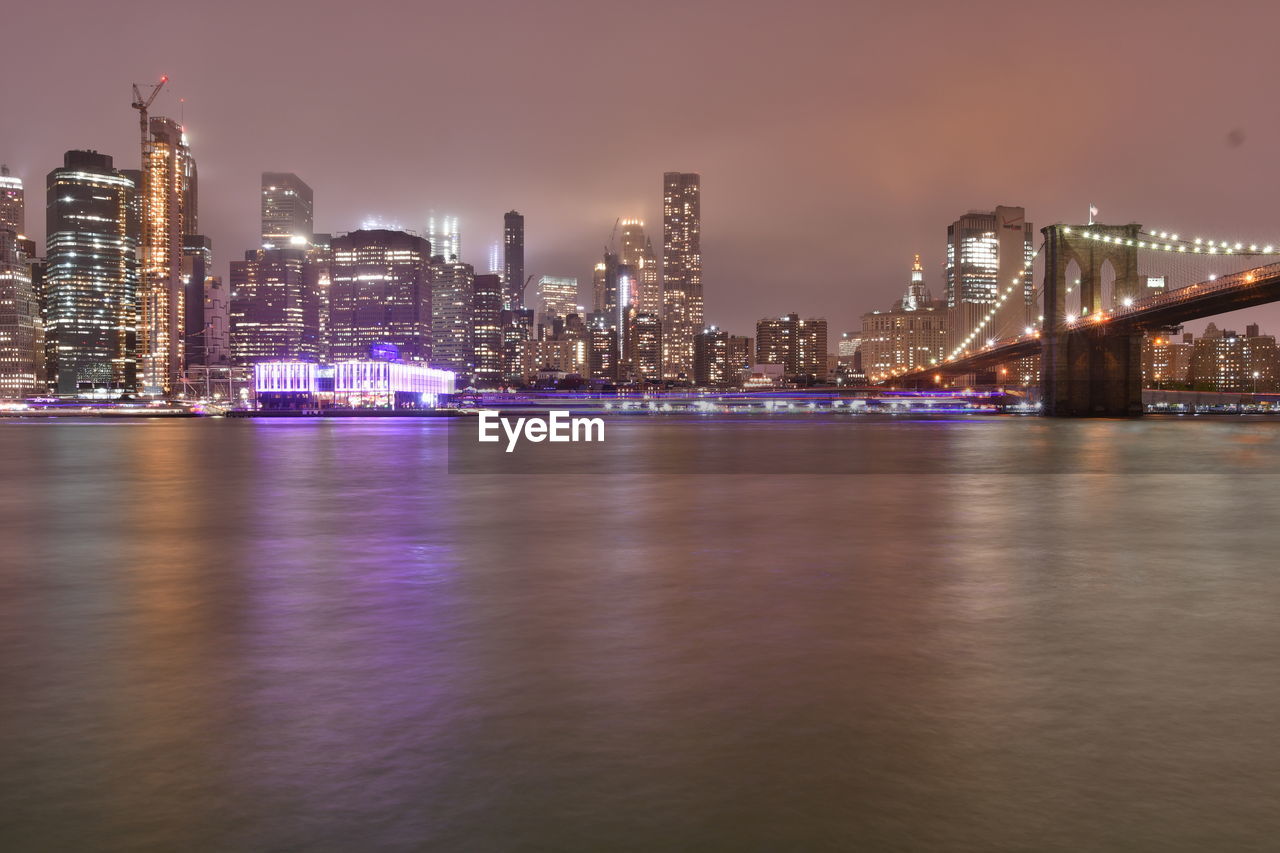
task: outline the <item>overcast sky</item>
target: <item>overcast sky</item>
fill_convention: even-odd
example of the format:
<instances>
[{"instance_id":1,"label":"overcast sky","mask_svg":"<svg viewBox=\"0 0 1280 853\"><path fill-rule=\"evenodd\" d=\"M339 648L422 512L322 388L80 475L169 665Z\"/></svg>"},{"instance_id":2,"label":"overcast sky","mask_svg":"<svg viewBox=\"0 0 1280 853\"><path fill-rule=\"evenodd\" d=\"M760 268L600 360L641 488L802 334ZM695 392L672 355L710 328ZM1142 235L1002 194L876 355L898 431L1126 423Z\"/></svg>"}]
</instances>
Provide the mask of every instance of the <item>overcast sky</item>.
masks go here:
<instances>
[{"instance_id":1,"label":"overcast sky","mask_svg":"<svg viewBox=\"0 0 1280 853\"><path fill-rule=\"evenodd\" d=\"M1082 221L1092 201L1105 222L1135 221L1188 234L1280 244L1280 106L1276 98L1280 6L1271 3L1093 2L653 2L461 0L450 2L94 2L25 3L5 10L0 159L28 183L28 232L43 238L44 177L68 148L97 148L129 168L137 165L137 128L129 84L171 78L152 114L183 115L200 172L200 229L213 239L218 271L256 244L260 171L295 171L315 189L317 231L349 231L373 215L422 231L430 209L462 218L464 259L482 267L508 208L526 215L528 272L577 276L584 285L617 217L641 216L659 246L662 171L702 173L704 282L708 321L743 333L761 316L791 312L829 318L833 333L858 327L860 314L900 297L913 252L921 252L934 294L941 294L946 225L965 210L1021 204L1035 225ZM1280 333L1280 308L1247 312Z\"/></svg>"}]
</instances>

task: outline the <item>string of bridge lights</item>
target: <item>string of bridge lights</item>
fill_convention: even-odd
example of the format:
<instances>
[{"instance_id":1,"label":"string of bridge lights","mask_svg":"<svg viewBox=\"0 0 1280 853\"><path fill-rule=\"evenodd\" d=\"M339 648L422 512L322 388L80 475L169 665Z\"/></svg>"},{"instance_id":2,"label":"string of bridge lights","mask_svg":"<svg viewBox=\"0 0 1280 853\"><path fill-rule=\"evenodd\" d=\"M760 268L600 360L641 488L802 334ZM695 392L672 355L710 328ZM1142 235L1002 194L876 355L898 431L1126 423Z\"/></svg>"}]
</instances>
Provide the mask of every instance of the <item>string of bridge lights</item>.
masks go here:
<instances>
[{"instance_id":1,"label":"string of bridge lights","mask_svg":"<svg viewBox=\"0 0 1280 853\"><path fill-rule=\"evenodd\" d=\"M1217 241L1197 237L1193 239L1182 239L1177 232L1146 230L1138 232L1138 239L1106 234L1086 229L1079 233L1085 238L1113 244L1146 249L1195 254L1242 254L1247 255L1280 253L1274 245L1245 244L1241 242ZM1064 227L1063 231L1068 234L1072 233L1071 227Z\"/></svg>"},{"instance_id":2,"label":"string of bridge lights","mask_svg":"<svg viewBox=\"0 0 1280 853\"><path fill-rule=\"evenodd\" d=\"M977 325L948 355L942 362L950 362L966 352L969 346L984 328L993 320L999 309L1019 285L1024 285L1025 271L1024 276L1014 279L1009 287L999 295L993 306ZM1034 258L1024 264L1024 270L1030 270L1034 262ZM1025 333L1029 335L1034 333L1034 327L1027 326ZM939 363L936 359L930 361L934 366ZM994 343L995 339L987 340L987 345ZM1040 254L1038 249L1036 255Z\"/></svg>"}]
</instances>

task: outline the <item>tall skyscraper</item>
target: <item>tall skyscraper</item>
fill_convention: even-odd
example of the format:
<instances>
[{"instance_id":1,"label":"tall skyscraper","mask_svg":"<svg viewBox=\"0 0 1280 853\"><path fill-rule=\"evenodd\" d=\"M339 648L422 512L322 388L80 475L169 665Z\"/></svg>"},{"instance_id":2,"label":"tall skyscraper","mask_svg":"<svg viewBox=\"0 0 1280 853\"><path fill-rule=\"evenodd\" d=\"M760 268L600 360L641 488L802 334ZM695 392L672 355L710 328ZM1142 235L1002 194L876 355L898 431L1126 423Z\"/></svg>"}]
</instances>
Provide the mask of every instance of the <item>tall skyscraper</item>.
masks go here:
<instances>
[{"instance_id":1,"label":"tall skyscraper","mask_svg":"<svg viewBox=\"0 0 1280 853\"><path fill-rule=\"evenodd\" d=\"M668 379L683 377L693 379L693 337L704 328L702 275L700 248L700 176L694 173L668 172L664 176L663 215L663 281L662 285L665 357L665 372Z\"/></svg>"},{"instance_id":2,"label":"tall skyscraper","mask_svg":"<svg viewBox=\"0 0 1280 853\"><path fill-rule=\"evenodd\" d=\"M181 274L182 236L197 233L197 171L182 128L170 118L152 117L149 121L150 134L142 163L141 246L141 275L138 297L139 312L137 337L139 381L145 393L168 393L175 388L181 376L183 355L184 299Z\"/></svg>"},{"instance_id":3,"label":"tall skyscraper","mask_svg":"<svg viewBox=\"0 0 1280 853\"><path fill-rule=\"evenodd\" d=\"M993 212L970 211L947 228L946 298L948 313L948 353L963 344L964 338L979 329L979 346L989 338L1020 334L1027 324L1034 297L1034 289L1029 264L1034 255L1033 228L1021 207L997 206ZM997 314L988 322L984 317L994 308ZM999 302L1002 294L1008 296L1004 303Z\"/></svg>"},{"instance_id":4,"label":"tall skyscraper","mask_svg":"<svg viewBox=\"0 0 1280 853\"><path fill-rule=\"evenodd\" d=\"M181 262L185 313L184 320L184 366L208 364L205 357L208 346L205 323L206 283L213 273L211 240L203 234L184 235Z\"/></svg>"},{"instance_id":5,"label":"tall skyscraper","mask_svg":"<svg viewBox=\"0 0 1280 853\"><path fill-rule=\"evenodd\" d=\"M0 398L20 398L41 392L37 381L42 373L42 330L39 305L32 284L31 270L15 230L0 226Z\"/></svg>"},{"instance_id":6,"label":"tall skyscraper","mask_svg":"<svg viewBox=\"0 0 1280 853\"><path fill-rule=\"evenodd\" d=\"M320 350L322 359L330 360L329 308L331 284L332 250L332 235L328 233L312 233L312 243L307 252L307 265L304 269L307 292L315 295L319 305Z\"/></svg>"},{"instance_id":7,"label":"tall skyscraper","mask_svg":"<svg viewBox=\"0 0 1280 853\"><path fill-rule=\"evenodd\" d=\"M424 238L401 231L375 229L354 231L333 238L330 295L330 357L335 361L369 358L373 345L391 345L397 348L401 359L412 362L428 362L431 357L431 293L429 244Z\"/></svg>"},{"instance_id":8,"label":"tall skyscraper","mask_svg":"<svg viewBox=\"0 0 1280 853\"><path fill-rule=\"evenodd\" d=\"M529 351L534 329L534 312L530 309L509 309L502 312L502 368L504 380L513 383L524 382Z\"/></svg>"},{"instance_id":9,"label":"tall skyscraper","mask_svg":"<svg viewBox=\"0 0 1280 853\"><path fill-rule=\"evenodd\" d=\"M473 374L475 354L473 319L476 277L472 265L444 259L440 254L436 254L431 263L431 334L432 342L430 364L434 367L452 371L463 382Z\"/></svg>"},{"instance_id":10,"label":"tall skyscraper","mask_svg":"<svg viewBox=\"0 0 1280 853\"><path fill-rule=\"evenodd\" d=\"M624 219L620 221L621 232L620 236L619 263L632 268L635 281L628 306L633 304L638 312L661 316L662 310L662 287L660 267L650 239L646 236L643 221L638 219Z\"/></svg>"},{"instance_id":11,"label":"tall skyscraper","mask_svg":"<svg viewBox=\"0 0 1280 853\"><path fill-rule=\"evenodd\" d=\"M608 326L598 321L589 326L587 334L587 348L588 372L591 379L611 383L618 382L619 360L619 350L618 331L616 327Z\"/></svg>"},{"instance_id":12,"label":"tall skyscraper","mask_svg":"<svg viewBox=\"0 0 1280 853\"><path fill-rule=\"evenodd\" d=\"M22 179L11 175L7 166L0 165L0 230L11 230L17 235L21 236L25 234L24 191Z\"/></svg>"},{"instance_id":13,"label":"tall skyscraper","mask_svg":"<svg viewBox=\"0 0 1280 853\"><path fill-rule=\"evenodd\" d=\"M487 265L487 274L497 275L501 280L503 273L503 246L502 241L493 241L489 247Z\"/></svg>"},{"instance_id":14,"label":"tall skyscraper","mask_svg":"<svg viewBox=\"0 0 1280 853\"><path fill-rule=\"evenodd\" d=\"M428 218L427 238L431 245L432 256L440 256L447 262L456 262L460 260L461 254L461 241L458 217L454 216L437 216L433 214Z\"/></svg>"},{"instance_id":15,"label":"tall skyscraper","mask_svg":"<svg viewBox=\"0 0 1280 853\"><path fill-rule=\"evenodd\" d=\"M50 172L47 181L47 264L43 283L49 375L59 393L68 394L95 389L131 391L136 387L135 338L137 208L135 204L136 181L113 167L112 157L92 151L68 151L63 166Z\"/></svg>"},{"instance_id":16,"label":"tall skyscraper","mask_svg":"<svg viewBox=\"0 0 1280 853\"><path fill-rule=\"evenodd\" d=\"M263 247L286 248L306 246L312 242L314 230L313 190L294 173L263 172L261 176L261 227Z\"/></svg>"},{"instance_id":17,"label":"tall skyscraper","mask_svg":"<svg viewBox=\"0 0 1280 853\"><path fill-rule=\"evenodd\" d=\"M503 349L502 316L503 285L501 276L496 273L475 276L472 314L473 366L473 384L480 388L494 388L501 385Z\"/></svg>"},{"instance_id":18,"label":"tall skyscraper","mask_svg":"<svg viewBox=\"0 0 1280 853\"><path fill-rule=\"evenodd\" d=\"M322 314L321 295L314 285L315 279L308 271L308 249L300 247L249 250L243 260L230 262L230 286L231 344L234 360L239 364L284 360L318 360L323 357L321 318Z\"/></svg>"},{"instance_id":19,"label":"tall skyscraper","mask_svg":"<svg viewBox=\"0 0 1280 853\"><path fill-rule=\"evenodd\" d=\"M608 292L608 279L609 268L607 263L603 261L598 263L593 267L592 290L592 314L605 316L609 311Z\"/></svg>"},{"instance_id":20,"label":"tall skyscraper","mask_svg":"<svg viewBox=\"0 0 1280 853\"><path fill-rule=\"evenodd\" d=\"M506 288L506 307L514 309L523 308L523 289L525 281L524 242L524 216L513 210L504 214L504 281Z\"/></svg>"}]
</instances>

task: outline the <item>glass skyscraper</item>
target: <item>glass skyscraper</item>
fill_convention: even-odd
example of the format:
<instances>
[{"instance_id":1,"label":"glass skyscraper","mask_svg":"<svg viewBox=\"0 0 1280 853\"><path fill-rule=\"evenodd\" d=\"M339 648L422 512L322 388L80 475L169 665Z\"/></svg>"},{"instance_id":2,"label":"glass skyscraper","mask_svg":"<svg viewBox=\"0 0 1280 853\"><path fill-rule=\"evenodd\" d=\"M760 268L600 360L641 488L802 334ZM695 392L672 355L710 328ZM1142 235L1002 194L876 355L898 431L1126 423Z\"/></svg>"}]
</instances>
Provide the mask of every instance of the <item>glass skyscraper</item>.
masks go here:
<instances>
[{"instance_id":1,"label":"glass skyscraper","mask_svg":"<svg viewBox=\"0 0 1280 853\"><path fill-rule=\"evenodd\" d=\"M427 362L431 357L431 309L430 248L425 238L402 231L371 229L355 231L332 238L329 327L331 358L335 361L369 358L374 345L393 345L403 361Z\"/></svg>"},{"instance_id":2,"label":"glass skyscraper","mask_svg":"<svg viewBox=\"0 0 1280 853\"><path fill-rule=\"evenodd\" d=\"M263 172L261 176L261 226L263 247L283 248L303 247L312 243L314 228L313 193L311 187L295 174L278 172Z\"/></svg>"},{"instance_id":3,"label":"glass skyscraper","mask_svg":"<svg viewBox=\"0 0 1280 853\"><path fill-rule=\"evenodd\" d=\"M663 211L663 267L664 373L669 380L684 377L691 380L693 375L693 340L704 324L702 276L700 246L700 176L695 173L667 172L664 176Z\"/></svg>"},{"instance_id":4,"label":"glass skyscraper","mask_svg":"<svg viewBox=\"0 0 1280 853\"><path fill-rule=\"evenodd\" d=\"M970 211L948 226L946 257L946 300L948 311L948 352L954 351L976 328L981 330L976 342L980 347L989 338L1021 334L1028 321L1029 306L1033 303L1034 291L1029 264L1034 255L1033 226L1026 220L1024 208L999 206L992 212ZM1000 298L1011 286L1022 293L1022 299L1007 299L1000 304ZM994 307L998 314L987 322L986 316Z\"/></svg>"},{"instance_id":5,"label":"glass skyscraper","mask_svg":"<svg viewBox=\"0 0 1280 853\"><path fill-rule=\"evenodd\" d=\"M135 180L113 167L112 157L92 151L68 151L62 167L52 171L47 178L47 265L44 282L49 375L59 393L68 394L94 389L132 391L136 384L135 342L136 234Z\"/></svg>"}]
</instances>

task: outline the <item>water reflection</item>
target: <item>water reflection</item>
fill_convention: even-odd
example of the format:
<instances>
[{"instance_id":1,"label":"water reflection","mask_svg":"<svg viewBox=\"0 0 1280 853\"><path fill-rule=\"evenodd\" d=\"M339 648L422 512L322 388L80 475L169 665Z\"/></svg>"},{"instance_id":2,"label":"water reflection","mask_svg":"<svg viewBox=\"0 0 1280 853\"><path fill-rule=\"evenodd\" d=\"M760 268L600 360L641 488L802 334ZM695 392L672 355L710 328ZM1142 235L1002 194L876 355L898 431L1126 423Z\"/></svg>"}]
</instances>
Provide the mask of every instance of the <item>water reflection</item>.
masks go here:
<instances>
[{"instance_id":1,"label":"water reflection","mask_svg":"<svg viewBox=\"0 0 1280 853\"><path fill-rule=\"evenodd\" d=\"M222 422L2 425L0 442L14 474L0 483L8 560L0 578L0 769L9 781L0 796L0 842L8 849L669 849L1215 849L1265 847L1280 825L1275 803L1280 753L1272 718L1277 651L1274 489L1253 465L1276 441L1268 421L1072 422L1001 420L880 426L776 421L750 428L639 419L610 434L609 452L627 455L620 475L449 475L447 426L438 422ZM925 474L668 476L643 473L647 460L675 460L685 469L776 452L809 470L859 444L874 446L879 464ZM1019 465L1055 453L1081 458L1081 473L1055 474ZM965 475L930 474L924 460L960 459Z\"/></svg>"}]
</instances>

